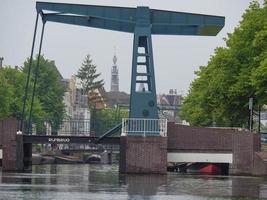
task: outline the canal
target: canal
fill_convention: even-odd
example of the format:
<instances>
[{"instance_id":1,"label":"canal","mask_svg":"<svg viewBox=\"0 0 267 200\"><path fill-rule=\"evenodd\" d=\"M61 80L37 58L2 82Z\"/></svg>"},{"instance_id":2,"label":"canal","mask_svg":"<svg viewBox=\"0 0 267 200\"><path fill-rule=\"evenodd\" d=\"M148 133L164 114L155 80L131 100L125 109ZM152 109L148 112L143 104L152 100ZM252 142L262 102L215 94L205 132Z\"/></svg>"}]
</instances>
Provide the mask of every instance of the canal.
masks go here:
<instances>
[{"instance_id":1,"label":"canal","mask_svg":"<svg viewBox=\"0 0 267 200\"><path fill-rule=\"evenodd\" d=\"M12 173L0 172L0 199L23 199L27 200L57 199L67 200L80 199L105 200L110 199L118 200L122 199L135 200L143 199L146 200L178 200L215 199L219 200L232 199L263 199L267 198L267 178L259 177L235 176L187 175L189 174L179 174L175 172L170 172L166 175L119 175L117 165L88 165L83 164L79 165L45 165L33 166L31 173Z\"/></svg>"}]
</instances>

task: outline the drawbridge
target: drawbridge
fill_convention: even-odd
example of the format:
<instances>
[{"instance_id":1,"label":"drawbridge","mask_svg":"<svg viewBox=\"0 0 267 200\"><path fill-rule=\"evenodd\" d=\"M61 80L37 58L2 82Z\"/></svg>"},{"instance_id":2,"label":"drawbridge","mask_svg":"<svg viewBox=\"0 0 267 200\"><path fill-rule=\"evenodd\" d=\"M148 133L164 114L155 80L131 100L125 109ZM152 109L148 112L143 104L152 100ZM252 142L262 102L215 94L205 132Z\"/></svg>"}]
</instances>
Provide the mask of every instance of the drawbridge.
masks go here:
<instances>
[{"instance_id":1,"label":"drawbridge","mask_svg":"<svg viewBox=\"0 0 267 200\"><path fill-rule=\"evenodd\" d=\"M203 36L215 36L223 28L225 21L225 17L208 15L150 9L149 7L139 7L135 8L89 5L60 3L36 2L36 11L37 11L33 41L26 87L25 88L25 96L23 106L22 122L25 117L25 107L28 95L29 80L32 67L32 62L39 16L42 18L42 28L36 67L34 85L34 90L37 81L39 70L39 60L41 52L45 25L48 22L52 22L103 29L107 30L124 32L134 34L132 62L130 101L130 110L129 119L158 119L157 97L154 67L152 41L152 35L180 35ZM105 134L109 135L122 126L120 125ZM29 120L30 124L32 115L32 107L31 105ZM33 93L31 102L34 103L34 92ZM158 131L153 135L159 135ZM133 131L130 132L135 135Z\"/></svg>"}]
</instances>

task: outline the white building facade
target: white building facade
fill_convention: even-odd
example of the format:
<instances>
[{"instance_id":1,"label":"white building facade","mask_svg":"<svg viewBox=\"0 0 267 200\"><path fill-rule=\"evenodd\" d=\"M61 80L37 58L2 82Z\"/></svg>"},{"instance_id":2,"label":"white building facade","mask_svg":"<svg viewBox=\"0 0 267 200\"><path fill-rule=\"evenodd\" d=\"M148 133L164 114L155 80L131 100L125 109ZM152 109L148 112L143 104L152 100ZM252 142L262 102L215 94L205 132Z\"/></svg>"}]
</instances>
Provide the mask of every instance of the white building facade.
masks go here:
<instances>
[{"instance_id":1,"label":"white building facade","mask_svg":"<svg viewBox=\"0 0 267 200\"><path fill-rule=\"evenodd\" d=\"M89 136L90 134L90 111L88 107L88 95L84 94L83 90L80 85L76 80L76 78L73 74L69 80L66 80L67 84L67 90L65 93L64 99L65 109L65 118L63 122L62 126L59 132L59 135L72 135Z\"/></svg>"}]
</instances>

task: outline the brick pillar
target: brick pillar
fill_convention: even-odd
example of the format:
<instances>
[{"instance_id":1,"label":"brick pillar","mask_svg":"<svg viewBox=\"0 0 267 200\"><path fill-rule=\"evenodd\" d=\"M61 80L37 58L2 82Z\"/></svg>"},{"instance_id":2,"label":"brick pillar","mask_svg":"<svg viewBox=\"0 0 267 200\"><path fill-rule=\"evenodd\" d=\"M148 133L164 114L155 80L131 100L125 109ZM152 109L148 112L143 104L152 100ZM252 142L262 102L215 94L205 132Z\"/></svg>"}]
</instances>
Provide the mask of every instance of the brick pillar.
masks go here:
<instances>
[{"instance_id":1,"label":"brick pillar","mask_svg":"<svg viewBox=\"0 0 267 200\"><path fill-rule=\"evenodd\" d=\"M15 119L4 119L2 122L2 129L1 133L2 137L3 157L2 164L2 169L5 171L22 171L23 169L23 136L21 135L17 135L17 120Z\"/></svg>"},{"instance_id":2,"label":"brick pillar","mask_svg":"<svg viewBox=\"0 0 267 200\"><path fill-rule=\"evenodd\" d=\"M4 120L0 119L0 149L2 149L2 142L3 128L3 121Z\"/></svg>"},{"instance_id":3,"label":"brick pillar","mask_svg":"<svg viewBox=\"0 0 267 200\"><path fill-rule=\"evenodd\" d=\"M2 127L3 121L4 120L0 119L0 152L1 150L0 155L2 155L2 148L3 148L2 145L2 136L3 128ZM2 166L2 156L0 158L0 166Z\"/></svg>"},{"instance_id":4,"label":"brick pillar","mask_svg":"<svg viewBox=\"0 0 267 200\"><path fill-rule=\"evenodd\" d=\"M158 173L165 174L167 171L167 137L152 136L147 137L129 136L121 136L120 155L120 173Z\"/></svg>"},{"instance_id":5,"label":"brick pillar","mask_svg":"<svg viewBox=\"0 0 267 200\"><path fill-rule=\"evenodd\" d=\"M260 150L260 139L259 135L256 135L250 132L243 132L239 133L234 133L233 136L233 144L232 142L233 147L232 152L233 150L233 163L230 167L229 173L232 174L252 174L253 172L255 156L255 152L261 151Z\"/></svg>"}]
</instances>

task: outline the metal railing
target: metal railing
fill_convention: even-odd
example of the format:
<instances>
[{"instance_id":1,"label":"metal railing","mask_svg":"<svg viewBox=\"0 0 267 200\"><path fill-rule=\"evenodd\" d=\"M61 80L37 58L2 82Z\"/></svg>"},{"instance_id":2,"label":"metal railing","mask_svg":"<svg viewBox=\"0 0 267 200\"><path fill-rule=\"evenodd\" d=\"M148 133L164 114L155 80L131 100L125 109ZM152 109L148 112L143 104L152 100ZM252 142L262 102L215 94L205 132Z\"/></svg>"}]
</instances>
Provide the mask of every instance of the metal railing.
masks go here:
<instances>
[{"instance_id":1,"label":"metal railing","mask_svg":"<svg viewBox=\"0 0 267 200\"><path fill-rule=\"evenodd\" d=\"M51 120L47 119L39 119L37 120L33 120L31 123L29 128L27 127L29 123L25 120L25 125L23 130L23 134L36 135L60 135L83 136L97 136L97 137L101 136L108 131L118 124L118 122L114 120L110 120L106 121L97 119L94 120L90 119L68 119L60 121ZM118 131L118 136L120 133L120 131ZM19 128L19 123L18 126ZM29 129L29 134L28 132Z\"/></svg>"},{"instance_id":2,"label":"metal railing","mask_svg":"<svg viewBox=\"0 0 267 200\"><path fill-rule=\"evenodd\" d=\"M37 120L32 122L30 126L30 129L29 134L32 135L70 135L85 136L89 136L91 132L91 128L90 119L74 119L62 120L61 122L55 123L55 121L51 120L43 119L39 119ZM25 128L24 132L27 133L28 127L25 127Z\"/></svg>"},{"instance_id":3,"label":"metal railing","mask_svg":"<svg viewBox=\"0 0 267 200\"><path fill-rule=\"evenodd\" d=\"M90 134L90 119L72 119L70 120L63 120L62 124L61 124L59 129L58 131L58 135L84 135L89 136Z\"/></svg>"},{"instance_id":4,"label":"metal railing","mask_svg":"<svg viewBox=\"0 0 267 200\"><path fill-rule=\"evenodd\" d=\"M167 119L152 119L132 118L123 118L122 121L122 130L121 135L124 136L128 135L139 136L145 136L143 137L150 136L159 136L166 137L167 135Z\"/></svg>"}]
</instances>

